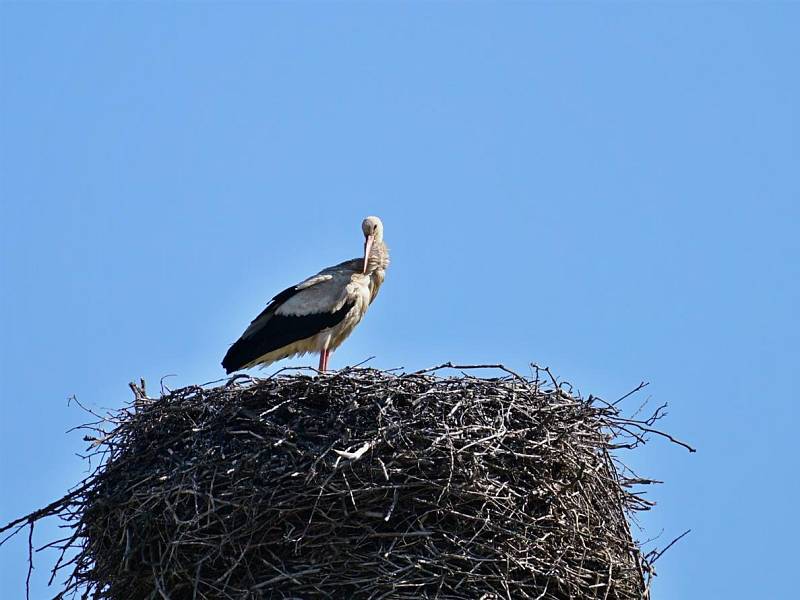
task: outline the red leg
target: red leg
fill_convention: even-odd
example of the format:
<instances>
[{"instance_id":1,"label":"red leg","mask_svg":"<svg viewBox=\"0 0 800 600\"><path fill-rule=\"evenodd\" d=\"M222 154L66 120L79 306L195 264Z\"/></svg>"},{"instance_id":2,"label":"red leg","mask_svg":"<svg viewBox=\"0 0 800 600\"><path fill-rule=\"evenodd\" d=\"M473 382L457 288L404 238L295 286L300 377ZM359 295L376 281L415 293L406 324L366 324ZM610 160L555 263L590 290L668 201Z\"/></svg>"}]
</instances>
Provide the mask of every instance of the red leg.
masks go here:
<instances>
[{"instance_id":1,"label":"red leg","mask_svg":"<svg viewBox=\"0 0 800 600\"><path fill-rule=\"evenodd\" d=\"M326 349L320 352L320 361L318 370L322 372L326 372L328 368L328 361L330 353L330 350Z\"/></svg>"}]
</instances>

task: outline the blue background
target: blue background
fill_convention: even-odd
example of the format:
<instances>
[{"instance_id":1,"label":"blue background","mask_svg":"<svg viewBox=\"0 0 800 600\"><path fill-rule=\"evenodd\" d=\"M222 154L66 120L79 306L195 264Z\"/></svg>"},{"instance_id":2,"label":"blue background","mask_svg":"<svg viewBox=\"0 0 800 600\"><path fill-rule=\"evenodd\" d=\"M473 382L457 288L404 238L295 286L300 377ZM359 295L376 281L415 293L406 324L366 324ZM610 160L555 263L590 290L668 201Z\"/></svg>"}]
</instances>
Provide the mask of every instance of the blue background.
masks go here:
<instances>
[{"instance_id":1,"label":"blue background","mask_svg":"<svg viewBox=\"0 0 800 600\"><path fill-rule=\"evenodd\" d=\"M330 361L334 369L374 356L372 367L417 369L444 362L501 362L525 372L530 361L549 366L580 389L612 400L644 380L652 382L640 399L671 405L664 427L700 448L696 455L659 441L625 459L642 473L667 482L649 493L660 505L641 519L637 536L662 546L689 527L694 530L659 561L655 598L787 598L796 591L797 407L800 286L800 76L799 4L366 4L1 4L0 9L0 181L2 262L0 395L3 523L55 499L84 474L81 434L64 432L86 419L67 397L94 407L117 407L130 398L127 381L143 376L155 392L164 375L170 388L218 379L223 352L276 291L361 250L360 220L369 213L382 216L393 258L385 286L363 323ZM26 534L0 548L1 596L16 599L25 590ZM37 555L33 598L45 598L48 556ZM59 535L53 523L36 528L39 546Z\"/></svg>"}]
</instances>

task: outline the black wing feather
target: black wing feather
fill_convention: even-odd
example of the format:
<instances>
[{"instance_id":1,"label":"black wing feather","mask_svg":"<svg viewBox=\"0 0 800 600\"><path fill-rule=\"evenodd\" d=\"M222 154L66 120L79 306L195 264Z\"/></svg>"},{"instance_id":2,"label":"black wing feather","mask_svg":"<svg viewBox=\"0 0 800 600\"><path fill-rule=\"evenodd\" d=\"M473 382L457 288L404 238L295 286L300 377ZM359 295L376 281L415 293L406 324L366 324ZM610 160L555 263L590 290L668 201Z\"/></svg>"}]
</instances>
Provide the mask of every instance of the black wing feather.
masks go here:
<instances>
[{"instance_id":1,"label":"black wing feather","mask_svg":"<svg viewBox=\"0 0 800 600\"><path fill-rule=\"evenodd\" d=\"M268 353L290 344L310 337L341 322L353 306L354 302L344 303L340 309L332 313L325 312L298 316L293 316L273 314L259 330L248 336L243 336L230 347L221 364L229 374L254 360ZM285 290L276 296L270 304L256 319L263 317L268 311L273 311L281 304L297 292L295 287Z\"/></svg>"},{"instance_id":2,"label":"black wing feather","mask_svg":"<svg viewBox=\"0 0 800 600\"><path fill-rule=\"evenodd\" d=\"M250 324L254 323L264 316L268 313L274 311L282 304L299 292L297 284L282 291L274 297L273 297L265 308Z\"/></svg>"}]
</instances>

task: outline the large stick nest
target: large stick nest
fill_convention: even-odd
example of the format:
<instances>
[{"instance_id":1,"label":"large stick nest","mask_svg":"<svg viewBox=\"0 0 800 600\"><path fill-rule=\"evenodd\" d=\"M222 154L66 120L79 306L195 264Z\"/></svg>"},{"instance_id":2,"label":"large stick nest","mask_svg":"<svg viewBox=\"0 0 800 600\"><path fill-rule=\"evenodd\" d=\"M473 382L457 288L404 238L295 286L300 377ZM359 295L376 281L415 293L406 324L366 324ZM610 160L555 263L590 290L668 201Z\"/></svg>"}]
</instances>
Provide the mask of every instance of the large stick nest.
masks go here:
<instances>
[{"instance_id":1,"label":"large stick nest","mask_svg":"<svg viewBox=\"0 0 800 600\"><path fill-rule=\"evenodd\" d=\"M652 421L623 419L615 406L593 398L582 400L554 382L511 376L490 379L464 375L445 379L428 372L398 375L371 369L352 369L329 375L280 374L267 379L234 378L221 387L188 387L151 399L137 386L134 403L95 422L94 456L103 459L91 475L63 499L12 524L23 526L49 514L62 516L74 531L70 539L59 541L68 558L54 569L72 568L61 593L101 599L388 598L641 599L648 593L649 564L632 537L625 514L650 507L630 486L650 481L622 476L628 472L611 457L612 449L640 444Z\"/></svg>"}]
</instances>

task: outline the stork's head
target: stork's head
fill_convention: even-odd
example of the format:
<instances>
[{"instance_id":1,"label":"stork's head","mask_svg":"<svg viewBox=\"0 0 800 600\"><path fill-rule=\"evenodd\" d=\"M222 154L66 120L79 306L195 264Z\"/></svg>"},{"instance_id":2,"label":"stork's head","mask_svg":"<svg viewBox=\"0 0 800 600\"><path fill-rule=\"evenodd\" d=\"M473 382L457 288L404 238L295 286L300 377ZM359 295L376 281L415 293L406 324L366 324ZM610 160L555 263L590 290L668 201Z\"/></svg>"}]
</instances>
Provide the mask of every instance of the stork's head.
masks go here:
<instances>
[{"instance_id":1,"label":"stork's head","mask_svg":"<svg viewBox=\"0 0 800 600\"><path fill-rule=\"evenodd\" d=\"M362 230L366 238L372 236L376 241L381 241L383 236L383 225L380 219L375 216L369 216L362 221Z\"/></svg>"},{"instance_id":2,"label":"stork's head","mask_svg":"<svg viewBox=\"0 0 800 600\"><path fill-rule=\"evenodd\" d=\"M380 243L383 239L383 225L380 219L375 216L369 216L362 221L362 230L365 236L364 255L364 261L363 272L366 274L370 255L374 242Z\"/></svg>"}]
</instances>

